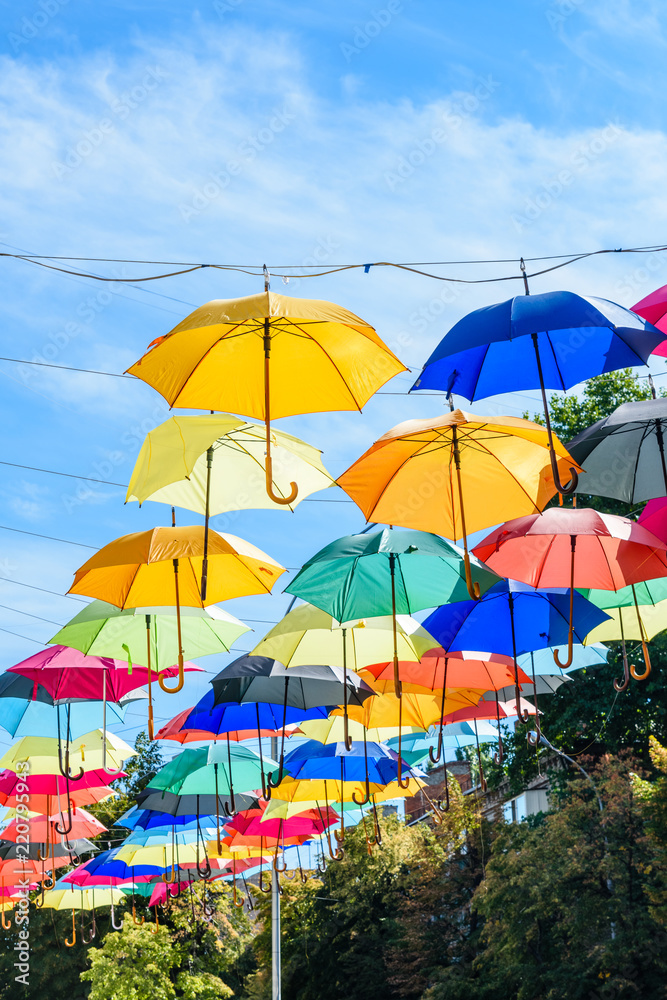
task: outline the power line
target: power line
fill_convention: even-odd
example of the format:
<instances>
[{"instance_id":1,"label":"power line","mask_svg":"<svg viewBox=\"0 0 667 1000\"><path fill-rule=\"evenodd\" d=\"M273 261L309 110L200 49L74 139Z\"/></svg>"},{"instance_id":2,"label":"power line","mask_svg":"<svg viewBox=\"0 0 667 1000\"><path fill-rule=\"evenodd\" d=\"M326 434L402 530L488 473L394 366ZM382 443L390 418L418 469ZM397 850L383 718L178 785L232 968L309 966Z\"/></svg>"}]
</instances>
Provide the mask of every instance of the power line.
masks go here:
<instances>
[{"instance_id":1,"label":"power line","mask_svg":"<svg viewBox=\"0 0 667 1000\"><path fill-rule=\"evenodd\" d=\"M35 537L46 540L59 542L64 544L68 544L93 550L97 550L98 547L71 540L28 531L24 529L20 529L13 527L2 525L0 525L0 529Z\"/></svg>"},{"instance_id":2,"label":"power line","mask_svg":"<svg viewBox=\"0 0 667 1000\"><path fill-rule=\"evenodd\" d=\"M32 642L41 646L45 646L46 644L42 642L31 637L28 637L5 628L0 627L0 631L22 639L26 641Z\"/></svg>"},{"instance_id":3,"label":"power line","mask_svg":"<svg viewBox=\"0 0 667 1000\"><path fill-rule=\"evenodd\" d=\"M128 484L122 484L69 473L35 467L31 467L16 463L0 460L0 465L2 465L34 472L42 473L70 478L106 485L114 486L126 489Z\"/></svg>"},{"instance_id":4,"label":"power line","mask_svg":"<svg viewBox=\"0 0 667 1000\"><path fill-rule=\"evenodd\" d=\"M68 594L64 594L30 584L26 582L14 580L4 576L0 576L0 583L9 583L38 591L69 600L74 600L81 603L88 604L89 602L84 599L84 598Z\"/></svg>"},{"instance_id":5,"label":"power line","mask_svg":"<svg viewBox=\"0 0 667 1000\"><path fill-rule=\"evenodd\" d=\"M64 627L62 623L51 620L29 613L17 608L0 604L0 608L27 616L43 622L55 625L61 628Z\"/></svg>"}]
</instances>

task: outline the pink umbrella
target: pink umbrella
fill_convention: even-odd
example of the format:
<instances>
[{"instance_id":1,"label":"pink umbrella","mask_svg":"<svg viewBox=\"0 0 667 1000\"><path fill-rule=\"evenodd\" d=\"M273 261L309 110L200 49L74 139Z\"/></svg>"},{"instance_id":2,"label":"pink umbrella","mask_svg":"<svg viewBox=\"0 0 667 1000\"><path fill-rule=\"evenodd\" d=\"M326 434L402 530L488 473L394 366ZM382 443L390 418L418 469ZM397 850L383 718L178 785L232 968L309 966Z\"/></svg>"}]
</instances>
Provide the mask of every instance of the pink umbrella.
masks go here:
<instances>
[{"instance_id":1,"label":"pink umbrella","mask_svg":"<svg viewBox=\"0 0 667 1000\"><path fill-rule=\"evenodd\" d=\"M667 284L654 291L631 307L632 311L646 319L664 333L667 333ZM667 342L663 342L656 347L652 353L661 356L667 356Z\"/></svg>"},{"instance_id":2,"label":"pink umbrella","mask_svg":"<svg viewBox=\"0 0 667 1000\"><path fill-rule=\"evenodd\" d=\"M54 796L66 794L69 783L69 778L59 775L51 774L38 774L20 775L9 769L2 769L0 773L0 804L7 804L10 797L20 795L50 795ZM114 779L128 776L123 772L116 772L112 775L100 769L86 771L77 783L77 789L107 787ZM17 785L21 785L21 789L17 790ZM27 785L27 790L22 787Z\"/></svg>"},{"instance_id":3,"label":"pink umbrella","mask_svg":"<svg viewBox=\"0 0 667 1000\"><path fill-rule=\"evenodd\" d=\"M78 650L60 645L54 645L9 668L11 672L20 674L43 686L55 700L97 700L118 702L126 695L148 681L148 671L146 667L111 658L85 655ZM164 675L170 677L178 674L178 666L173 666L160 671ZM203 669L187 662L185 669L189 671L200 671Z\"/></svg>"},{"instance_id":4,"label":"pink umbrella","mask_svg":"<svg viewBox=\"0 0 667 1000\"><path fill-rule=\"evenodd\" d=\"M646 505L637 522L652 533L663 542L667 544L667 496L650 500Z\"/></svg>"}]
</instances>

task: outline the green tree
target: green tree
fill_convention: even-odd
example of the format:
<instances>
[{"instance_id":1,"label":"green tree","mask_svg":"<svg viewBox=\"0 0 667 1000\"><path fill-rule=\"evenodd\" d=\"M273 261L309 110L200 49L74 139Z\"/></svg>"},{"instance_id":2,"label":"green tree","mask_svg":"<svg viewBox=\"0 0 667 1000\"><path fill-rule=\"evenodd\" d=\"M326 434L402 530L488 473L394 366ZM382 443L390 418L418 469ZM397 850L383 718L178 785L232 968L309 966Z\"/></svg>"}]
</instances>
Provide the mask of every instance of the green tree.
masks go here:
<instances>
[{"instance_id":1,"label":"green tree","mask_svg":"<svg viewBox=\"0 0 667 1000\"><path fill-rule=\"evenodd\" d=\"M651 911L651 898L665 868L649 835L642 805L633 788L632 773L637 767L626 759L610 757L599 763L593 774L603 805L602 811L588 781L578 778L563 784L557 794L560 808L546 816L540 824L513 824L501 827L486 868L486 876L474 895L473 906L484 924L475 958L455 981L445 978L425 993L425 1000L455 1000L472 995L481 1000L599 1000L609 997L667 997L667 936Z\"/></svg>"}]
</instances>

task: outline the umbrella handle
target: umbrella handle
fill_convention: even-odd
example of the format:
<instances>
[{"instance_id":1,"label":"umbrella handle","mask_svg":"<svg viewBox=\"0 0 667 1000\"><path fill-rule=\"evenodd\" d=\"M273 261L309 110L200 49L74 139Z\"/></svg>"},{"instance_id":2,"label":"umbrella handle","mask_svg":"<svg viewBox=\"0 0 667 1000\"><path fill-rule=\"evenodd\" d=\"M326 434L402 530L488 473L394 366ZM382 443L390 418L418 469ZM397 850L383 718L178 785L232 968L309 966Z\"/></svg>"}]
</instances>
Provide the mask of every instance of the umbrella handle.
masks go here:
<instances>
[{"instance_id":1,"label":"umbrella handle","mask_svg":"<svg viewBox=\"0 0 667 1000\"><path fill-rule=\"evenodd\" d=\"M294 481L290 482L290 494L286 497L279 496L275 493L273 488L272 465L272 459L270 455L270 445L269 440L270 436L269 425L267 422L267 453L265 461L266 483L266 493L273 502L282 506L286 506L292 504L296 499L298 495L298 486Z\"/></svg>"},{"instance_id":2,"label":"umbrella handle","mask_svg":"<svg viewBox=\"0 0 667 1000\"><path fill-rule=\"evenodd\" d=\"M76 933L75 912L73 908L72 913L72 940L65 938L64 942L65 946L69 948L73 947L76 943Z\"/></svg>"},{"instance_id":3,"label":"umbrella handle","mask_svg":"<svg viewBox=\"0 0 667 1000\"><path fill-rule=\"evenodd\" d=\"M95 911L93 907L93 915L92 920L91 931L89 937L85 936L83 921L83 908L81 911L81 939L82 943L86 944L90 944L96 936L97 927L96 929Z\"/></svg>"},{"instance_id":4,"label":"umbrella handle","mask_svg":"<svg viewBox=\"0 0 667 1000\"><path fill-rule=\"evenodd\" d=\"M60 828L57 822L54 823L54 831L60 836L66 838L71 833L73 826L73 819L71 805L71 801L69 795L69 787L66 791L67 799L68 826L64 829ZM60 814L62 819L62 811Z\"/></svg>"},{"instance_id":5,"label":"umbrella handle","mask_svg":"<svg viewBox=\"0 0 667 1000\"><path fill-rule=\"evenodd\" d=\"M113 930L118 931L122 930L123 924L122 917L120 924L116 924L115 917L115 913L114 904L112 900L110 910L110 920L111 926Z\"/></svg>"},{"instance_id":6,"label":"umbrella handle","mask_svg":"<svg viewBox=\"0 0 667 1000\"><path fill-rule=\"evenodd\" d=\"M144 924L145 920L145 916L143 916L139 919L137 918L136 911L136 906L133 900L132 909L132 918L135 925L140 926Z\"/></svg>"},{"instance_id":7,"label":"umbrella handle","mask_svg":"<svg viewBox=\"0 0 667 1000\"><path fill-rule=\"evenodd\" d=\"M159 927L158 910L158 906L156 903L155 908L155 921L154 925L151 929L151 933L157 934Z\"/></svg>"},{"instance_id":8,"label":"umbrella handle","mask_svg":"<svg viewBox=\"0 0 667 1000\"><path fill-rule=\"evenodd\" d=\"M281 866L278 862L278 846L274 855L272 865L274 870L279 873L285 872L287 869L287 865L283 858L282 860L283 862Z\"/></svg>"},{"instance_id":9,"label":"umbrella handle","mask_svg":"<svg viewBox=\"0 0 667 1000\"><path fill-rule=\"evenodd\" d=\"M436 825L441 825L443 822L443 815L438 807L435 802L433 802L423 788L421 790L424 796L431 807L433 814L433 820Z\"/></svg>"},{"instance_id":10,"label":"umbrella handle","mask_svg":"<svg viewBox=\"0 0 667 1000\"><path fill-rule=\"evenodd\" d=\"M259 874L258 882L259 890L265 894L271 894L272 890L271 884L267 889L264 888L263 881L264 869L262 869Z\"/></svg>"},{"instance_id":11,"label":"umbrella handle","mask_svg":"<svg viewBox=\"0 0 667 1000\"><path fill-rule=\"evenodd\" d=\"M233 887L233 905L238 908L242 908L245 903L245 899L242 895L240 898L240 902L237 892L236 879L234 870Z\"/></svg>"},{"instance_id":12,"label":"umbrella handle","mask_svg":"<svg viewBox=\"0 0 667 1000\"><path fill-rule=\"evenodd\" d=\"M647 645L647 643L642 639L642 647L645 666L645 670L641 673L639 673L634 665L630 665L630 672L635 681L644 681L649 677L652 667Z\"/></svg>"},{"instance_id":13,"label":"umbrella handle","mask_svg":"<svg viewBox=\"0 0 667 1000\"><path fill-rule=\"evenodd\" d=\"M154 725L152 695L152 676L151 653L151 617L149 613L145 616L146 624L147 654L148 690L148 736L150 741L154 741Z\"/></svg>"},{"instance_id":14,"label":"umbrella handle","mask_svg":"<svg viewBox=\"0 0 667 1000\"><path fill-rule=\"evenodd\" d=\"M446 695L447 670L448 666L448 658L446 655L445 660L445 669L444 673L442 694L440 715L439 732L437 748L437 752L435 756L433 752L433 747L429 746L429 759L434 764L439 763L443 750L443 727L444 711Z\"/></svg>"},{"instance_id":15,"label":"umbrella handle","mask_svg":"<svg viewBox=\"0 0 667 1000\"><path fill-rule=\"evenodd\" d=\"M480 586L478 582L473 582L472 577L470 563L470 559L466 544L464 557L465 577L467 589L471 599L475 601L479 601L481 597Z\"/></svg>"},{"instance_id":16,"label":"umbrella handle","mask_svg":"<svg viewBox=\"0 0 667 1000\"><path fill-rule=\"evenodd\" d=\"M179 670L177 682L177 685L173 688L166 685L165 681L162 674L158 673L158 683L161 689L162 690L167 693L177 693L184 687L184 664L182 651L180 651L178 657L178 666Z\"/></svg>"},{"instance_id":17,"label":"umbrella handle","mask_svg":"<svg viewBox=\"0 0 667 1000\"><path fill-rule=\"evenodd\" d=\"M616 678L613 683L614 690L619 693L624 692L628 687L630 679L630 675L627 654L622 618L622 610L619 608L619 620L621 632L622 650L622 654L624 673L623 680L619 682Z\"/></svg>"},{"instance_id":18,"label":"umbrella handle","mask_svg":"<svg viewBox=\"0 0 667 1000\"><path fill-rule=\"evenodd\" d=\"M571 481L565 486L561 483L555 449L553 442L553 436L540 355L537 332L533 332L531 336L535 354L545 417L545 421L553 480L557 491L563 495L568 496L574 493L578 485L578 471L570 466Z\"/></svg>"},{"instance_id":19,"label":"umbrella handle","mask_svg":"<svg viewBox=\"0 0 667 1000\"><path fill-rule=\"evenodd\" d=\"M535 727L534 731L530 730L527 733L527 744L531 747L537 747L541 739L541 729L539 717L539 713L535 715Z\"/></svg>"},{"instance_id":20,"label":"umbrella handle","mask_svg":"<svg viewBox=\"0 0 667 1000\"><path fill-rule=\"evenodd\" d=\"M368 771L367 743L366 738L366 730L364 727L364 748L365 770L365 796L361 801L357 799L356 792L352 792L352 799L355 804L359 806L362 806L368 803L370 799L370 787ZM341 758L341 773L342 771L342 762L343 758ZM343 810L340 811L344 815ZM352 748L349 746L348 750Z\"/></svg>"},{"instance_id":21,"label":"umbrella handle","mask_svg":"<svg viewBox=\"0 0 667 1000\"><path fill-rule=\"evenodd\" d=\"M173 559L174 578L175 588L175 600L177 624L178 666L179 670L177 684L174 688L167 687L162 676L158 671L158 682L161 689L167 693L177 693L184 687L184 658L182 644L180 605L179 576L179 559Z\"/></svg>"},{"instance_id":22,"label":"umbrella handle","mask_svg":"<svg viewBox=\"0 0 667 1000\"><path fill-rule=\"evenodd\" d=\"M402 735L402 699L399 698L399 738L398 751L397 774L397 783L401 789L406 790L409 786L410 776L406 779L402 779L402 759L401 755L402 751L401 747Z\"/></svg>"}]
</instances>

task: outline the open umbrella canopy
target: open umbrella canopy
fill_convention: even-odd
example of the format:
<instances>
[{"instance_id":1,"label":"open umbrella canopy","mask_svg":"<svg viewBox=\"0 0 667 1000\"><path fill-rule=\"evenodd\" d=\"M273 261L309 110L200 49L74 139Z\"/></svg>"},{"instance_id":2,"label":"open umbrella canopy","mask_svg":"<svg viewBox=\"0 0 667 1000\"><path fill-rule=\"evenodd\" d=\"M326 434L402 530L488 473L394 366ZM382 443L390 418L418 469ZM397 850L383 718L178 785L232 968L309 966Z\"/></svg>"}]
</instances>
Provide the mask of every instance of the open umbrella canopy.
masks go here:
<instances>
[{"instance_id":1,"label":"open umbrella canopy","mask_svg":"<svg viewBox=\"0 0 667 1000\"><path fill-rule=\"evenodd\" d=\"M422 693L446 690L467 692L471 697L479 691L475 703L484 692L498 689L514 681L514 663L510 656L469 651L457 652L437 648L427 652L421 662L399 662L399 676L403 693ZM393 680L393 663L385 662L364 667L359 674L379 693L387 693ZM520 670L519 675L521 683L529 683L531 679Z\"/></svg>"},{"instance_id":2,"label":"open umbrella canopy","mask_svg":"<svg viewBox=\"0 0 667 1000\"><path fill-rule=\"evenodd\" d=\"M350 718L363 724L367 729L376 728L415 726L425 731L443 715L443 700L440 694L423 694L406 692L399 698L392 694L387 694L370 699L361 707L350 706L349 711ZM478 691L470 695L467 691L460 692L452 690L447 692L444 702L444 711L449 712L461 707L477 703L480 695ZM343 708L335 708L331 715L343 715Z\"/></svg>"},{"instance_id":3,"label":"open umbrella canopy","mask_svg":"<svg viewBox=\"0 0 667 1000\"><path fill-rule=\"evenodd\" d=\"M236 299L210 301L193 312L168 334L157 339L129 371L156 389L174 407L225 410L265 419L265 389L263 377L265 351L264 336L268 337L271 369L271 415L277 417L330 410L360 409L380 386L397 373L408 370L383 343L372 327L355 315L330 302L288 297L268 291Z\"/></svg>"},{"instance_id":4,"label":"open umbrella canopy","mask_svg":"<svg viewBox=\"0 0 667 1000\"><path fill-rule=\"evenodd\" d=\"M297 596L328 613L341 623L365 616L380 616L394 613L407 614L444 603L466 599L468 593L465 578L464 552L450 542L430 533L387 528L382 531L345 536L326 546L307 562L287 587L286 592ZM483 593L498 580L480 561L473 560L471 567L472 578Z\"/></svg>"},{"instance_id":5,"label":"open umbrella canopy","mask_svg":"<svg viewBox=\"0 0 667 1000\"><path fill-rule=\"evenodd\" d=\"M667 598L655 604L631 606L612 607L608 609L608 618L588 634L585 638L585 644L625 639L650 640L667 628Z\"/></svg>"},{"instance_id":6,"label":"open umbrella canopy","mask_svg":"<svg viewBox=\"0 0 667 1000\"><path fill-rule=\"evenodd\" d=\"M98 801L112 793L109 784L117 778L126 777L124 772L110 774L100 768L87 770L74 784L60 774L57 767L57 748L56 751L56 771L37 773L32 767L32 759L30 773L17 773L11 766L0 771L0 805L15 805L16 795L28 794L32 803L35 796L66 796L69 788L71 801L75 804L86 804L77 798L79 793L89 792L101 795L100 799L94 798L88 801ZM29 742L20 741L24 747L33 745L32 737ZM29 757L25 756L12 762L16 765ZM27 792L17 790L17 786L27 786ZM49 740L49 746L58 743L54 740Z\"/></svg>"},{"instance_id":7,"label":"open umbrella canopy","mask_svg":"<svg viewBox=\"0 0 667 1000\"><path fill-rule=\"evenodd\" d=\"M492 641L495 652L511 657L568 641L570 594L564 590L538 591L527 585L511 580L498 582L479 602L469 601L437 608L425 621L424 625L438 640L446 652L476 649ZM609 616L575 592L574 599L574 630L578 642L582 642L587 634Z\"/></svg>"},{"instance_id":8,"label":"open umbrella canopy","mask_svg":"<svg viewBox=\"0 0 667 1000\"><path fill-rule=\"evenodd\" d=\"M126 500L157 501L206 514L207 508L211 516L231 510L286 507L292 509L309 494L333 485L332 478L322 464L320 450L284 432L271 430L273 491L283 498L290 494L290 483L296 479L299 485L298 497L288 505L277 504L268 495L265 488L265 428L261 425L223 412L215 415L174 416L150 432L144 440L129 483Z\"/></svg>"},{"instance_id":9,"label":"open umbrella canopy","mask_svg":"<svg viewBox=\"0 0 667 1000\"><path fill-rule=\"evenodd\" d=\"M667 497L662 497L649 500L638 519L638 523L660 539L662 542L667 543Z\"/></svg>"},{"instance_id":10,"label":"open umbrella canopy","mask_svg":"<svg viewBox=\"0 0 667 1000\"><path fill-rule=\"evenodd\" d=\"M626 402L605 417L583 431L568 443L568 447L575 461L586 470L579 474L577 492L591 495L609 497L633 504L663 496L667 493L667 454L664 436L667 431L667 399L656 398L647 400Z\"/></svg>"},{"instance_id":11,"label":"open umbrella canopy","mask_svg":"<svg viewBox=\"0 0 667 1000\"><path fill-rule=\"evenodd\" d=\"M396 780L399 774L398 754L380 743L352 743L351 749L347 750L344 742L339 743L325 744L315 741L308 741L298 746L284 757L284 769L292 778L309 779L337 779L343 781L364 781L367 774L371 785L386 785ZM424 777L420 772L414 772L404 766L403 773L412 777Z\"/></svg>"},{"instance_id":12,"label":"open umbrella canopy","mask_svg":"<svg viewBox=\"0 0 667 1000\"><path fill-rule=\"evenodd\" d=\"M123 893L116 888L102 887L80 888L71 883L65 884L59 881L53 889L46 893L42 905L43 907L58 910L90 910L122 902L125 897Z\"/></svg>"},{"instance_id":13,"label":"open umbrella canopy","mask_svg":"<svg viewBox=\"0 0 667 1000\"><path fill-rule=\"evenodd\" d=\"M566 291L553 291L539 294L521 295L471 312L452 327L429 357L413 388L442 390L455 393L472 402L492 395L540 387L540 376L533 338L539 352L544 386L548 389L566 390L595 375L645 363L658 346L667 342L665 335L635 313L611 301Z\"/></svg>"},{"instance_id":14,"label":"open umbrella canopy","mask_svg":"<svg viewBox=\"0 0 667 1000\"><path fill-rule=\"evenodd\" d=\"M48 794L32 792L28 793L20 792L10 795L0 792L0 805L4 805L10 811L15 809L17 805L24 805L25 794L29 794L31 808L37 813L51 813L58 802L57 793ZM115 797L116 793L108 786L100 786L92 788L77 788L78 783L70 783L69 798L73 810L81 806L86 806ZM14 772L0 772L0 782L5 774L10 774L17 778ZM64 790L61 797L61 803L65 808L66 796ZM108 775L109 780L114 780L116 775ZM55 781L55 776L50 776L52 781ZM45 778L49 776L35 776Z\"/></svg>"},{"instance_id":15,"label":"open umbrella canopy","mask_svg":"<svg viewBox=\"0 0 667 1000\"><path fill-rule=\"evenodd\" d=\"M324 743L335 743L344 741L344 719L340 716L330 716L326 719L307 721L300 724L299 729L301 734L308 739ZM349 718L348 723L348 736L355 742L363 741L365 735L367 740L380 743L385 742L391 737L398 736L400 728L393 726L367 728L359 722ZM403 735L423 731L420 727L406 725L401 728Z\"/></svg>"},{"instance_id":16,"label":"open umbrella canopy","mask_svg":"<svg viewBox=\"0 0 667 1000\"><path fill-rule=\"evenodd\" d=\"M120 537L102 548L76 571L74 581L68 593L79 594L104 600L122 609L181 604L196 607L202 607L200 586L204 548L204 528L200 526L161 527ZM213 604L230 598L269 592L285 569L252 544L232 535L222 534L211 530L208 539L208 603ZM176 600L175 583L177 575L180 600ZM174 560L180 565L178 575L174 571Z\"/></svg>"},{"instance_id":17,"label":"open umbrella canopy","mask_svg":"<svg viewBox=\"0 0 667 1000\"><path fill-rule=\"evenodd\" d=\"M566 673L570 673L576 670L606 665L609 649L601 643L575 644L573 648L573 660ZM517 657L518 665L532 678L533 672L537 676L544 674L550 675L554 673L555 667L553 656L554 647L550 646L540 650L531 651Z\"/></svg>"},{"instance_id":18,"label":"open umbrella canopy","mask_svg":"<svg viewBox=\"0 0 667 1000\"><path fill-rule=\"evenodd\" d=\"M57 824L64 826L64 813L56 812L48 816L44 815L32 816L26 819L14 819L0 831L0 840L25 842L23 837L27 836L32 840L43 843L58 839L58 833L55 828ZM99 820L86 810L82 808L77 808L73 815L72 827L68 834L72 839L96 837L107 829ZM23 828L24 824L29 827L27 833Z\"/></svg>"},{"instance_id":19,"label":"open umbrella canopy","mask_svg":"<svg viewBox=\"0 0 667 1000\"><path fill-rule=\"evenodd\" d=\"M193 814L186 816L170 816L164 813L153 810L147 810L134 806L116 821L114 825L125 829L145 831L150 830L167 830L170 834L172 829L177 831L197 828L198 823L205 825L213 825L216 821L215 815L208 816L204 814Z\"/></svg>"},{"instance_id":20,"label":"open umbrella canopy","mask_svg":"<svg viewBox=\"0 0 667 1000\"><path fill-rule=\"evenodd\" d=\"M309 809L286 819L266 817L264 808L241 812L227 823L225 829L226 837L224 843L227 843L227 836L240 836L248 843L256 843L257 847L261 840L266 844L272 840L276 843L289 843L293 838L308 839L321 835L329 827L336 824L341 817L330 807L321 813L317 810Z\"/></svg>"},{"instance_id":21,"label":"open umbrella canopy","mask_svg":"<svg viewBox=\"0 0 667 1000\"><path fill-rule=\"evenodd\" d=\"M340 667L325 665L293 665L288 668L273 658L249 654L242 656L225 667L211 682L215 696L214 705L228 702L249 703L261 702L287 706L305 711L320 706L334 706L342 703L346 695L348 704L361 705L368 698L374 695L373 689L354 673L344 675Z\"/></svg>"},{"instance_id":22,"label":"open umbrella canopy","mask_svg":"<svg viewBox=\"0 0 667 1000\"><path fill-rule=\"evenodd\" d=\"M597 606L606 610L615 608L637 606L656 605L667 600L667 577L661 577L623 587L615 591L594 589L583 589L580 593Z\"/></svg>"},{"instance_id":23,"label":"open umbrella canopy","mask_svg":"<svg viewBox=\"0 0 667 1000\"><path fill-rule=\"evenodd\" d=\"M156 878L160 878L165 868L157 865L147 866L131 866L117 857L118 849L101 852L62 877L61 882L67 884L71 883L82 888L96 885L116 886L121 883L134 882L149 882Z\"/></svg>"},{"instance_id":24,"label":"open umbrella canopy","mask_svg":"<svg viewBox=\"0 0 667 1000\"><path fill-rule=\"evenodd\" d=\"M100 729L85 734L70 743L69 754L70 767L75 771L81 769L85 773L103 768L103 755L105 750L107 765L119 772L124 760L137 755L137 751L133 749L115 734L107 732L105 737ZM11 747L0 760L0 769L15 770L22 762L29 761L30 767L30 777L38 775L60 775L58 740L45 737L24 737ZM104 775L111 780L119 775ZM96 784L104 783L97 780ZM65 791L64 783L61 790Z\"/></svg>"},{"instance_id":25,"label":"open umbrella canopy","mask_svg":"<svg viewBox=\"0 0 667 1000\"><path fill-rule=\"evenodd\" d=\"M348 669L359 670L363 665L393 658L393 622L391 616L370 617L356 620L341 628L333 617L307 603L291 610L252 650L252 654L274 658L287 666L306 665L320 662L341 667L346 663ZM439 644L414 619L403 615L397 615L397 636L398 654L401 659L420 659L424 652Z\"/></svg>"},{"instance_id":26,"label":"open umbrella canopy","mask_svg":"<svg viewBox=\"0 0 667 1000\"><path fill-rule=\"evenodd\" d=\"M667 286L661 286L632 306L632 311L643 317L663 333L667 332ZM654 349L653 353L659 356L667 356L667 343L662 342Z\"/></svg>"},{"instance_id":27,"label":"open umbrella canopy","mask_svg":"<svg viewBox=\"0 0 667 1000\"><path fill-rule=\"evenodd\" d=\"M329 779L303 779L285 775L279 785L272 789L271 807L275 806L273 800L312 806L324 808L333 803L360 801L365 798L367 789L365 780L340 782L340 765L338 765L338 777ZM370 792L377 802L400 797L415 795L426 783L418 776L410 776L406 787L402 787L396 782L378 784L370 783Z\"/></svg>"},{"instance_id":28,"label":"open umbrella canopy","mask_svg":"<svg viewBox=\"0 0 667 1000\"><path fill-rule=\"evenodd\" d=\"M215 792L211 794L179 794L148 787L136 796L137 805L143 810L161 812L167 817L177 817L190 816L199 814L206 815L224 814L226 805L229 809L232 804L230 795L221 793L216 797ZM257 803L257 795L251 794L239 793L235 791L235 807L240 810L250 808Z\"/></svg>"},{"instance_id":29,"label":"open umbrella canopy","mask_svg":"<svg viewBox=\"0 0 667 1000\"><path fill-rule=\"evenodd\" d=\"M179 742L188 742L180 737L184 734L201 734L200 739L211 740L242 729L253 730L252 736L262 735L265 730L276 732L281 730L284 722L288 725L299 724L308 719L326 719L329 710L329 706L316 706L307 710L287 706L284 713L282 705L263 702L247 702L243 704L233 701L215 705L215 691L209 690L193 708L184 710L163 726L156 735L156 739L173 739Z\"/></svg>"},{"instance_id":30,"label":"open umbrella canopy","mask_svg":"<svg viewBox=\"0 0 667 1000\"><path fill-rule=\"evenodd\" d=\"M173 664L177 640L176 608L171 607L119 608L104 601L95 600L85 607L49 641L75 648L88 655L109 657L147 666L149 649L151 670L158 671ZM231 614L215 606L207 608L184 607L180 609L182 643L184 655L187 659L228 651L236 640L250 629Z\"/></svg>"},{"instance_id":31,"label":"open umbrella canopy","mask_svg":"<svg viewBox=\"0 0 667 1000\"><path fill-rule=\"evenodd\" d=\"M498 741L499 734L497 726L489 721L481 720L477 722L466 722L451 723L444 727L442 739L444 747L455 748L461 748L473 745L478 741L481 743ZM439 737L439 729L432 729L425 733L418 733L402 737L402 748L403 754L415 753L423 751L428 752L429 747L435 747ZM386 742L390 748L396 750L398 745L398 737L393 737Z\"/></svg>"},{"instance_id":32,"label":"open umbrella canopy","mask_svg":"<svg viewBox=\"0 0 667 1000\"><path fill-rule=\"evenodd\" d=\"M359 506L368 520L435 532L453 539L464 538L466 533L486 528L522 511L532 513L541 510L556 492L550 470L547 434L544 427L521 418L485 416L455 410L432 420L410 420L398 425L379 438L337 481ZM556 439L555 445L563 471L572 464L568 452Z\"/></svg>"},{"instance_id":33,"label":"open umbrella canopy","mask_svg":"<svg viewBox=\"0 0 667 1000\"><path fill-rule=\"evenodd\" d=\"M66 739L68 734L74 739L91 730L91 726L102 727L104 711L102 702L77 701L64 707L58 712L55 701L42 685L38 685L38 700L30 700L35 690L34 681L20 675L7 672L0 675L0 725L16 738L27 736L44 736ZM133 691L123 698L121 703L108 703L106 709L106 723L124 723L127 707L131 702L145 698L145 694L140 691Z\"/></svg>"},{"instance_id":34,"label":"open umbrella canopy","mask_svg":"<svg viewBox=\"0 0 667 1000\"><path fill-rule=\"evenodd\" d=\"M616 590L631 584L667 575L667 546L639 524L625 518L584 508L561 508L553 507L538 515L516 518L498 527L475 546L474 553L501 575L522 581L532 586L545 588L569 586L573 564L575 587Z\"/></svg>"},{"instance_id":35,"label":"open umbrella canopy","mask_svg":"<svg viewBox=\"0 0 667 1000\"><path fill-rule=\"evenodd\" d=\"M147 785L146 790L169 792L180 795L227 795L232 787L240 792L261 788L262 772L259 755L247 747L236 744L230 746L214 743L208 748L186 749L160 769ZM277 763L265 757L267 767L277 767Z\"/></svg>"},{"instance_id":36,"label":"open umbrella canopy","mask_svg":"<svg viewBox=\"0 0 667 1000\"><path fill-rule=\"evenodd\" d=\"M148 676L146 668L139 666L129 667L127 661L95 656L88 656L73 648L57 645L39 652L9 668L9 672L18 674L42 686L56 700L80 699L85 700L101 700L105 697L109 702L118 702L129 693L146 683ZM178 675L178 667L164 666L162 675L170 677ZM200 667L187 662L184 666L185 671L202 671Z\"/></svg>"}]
</instances>

